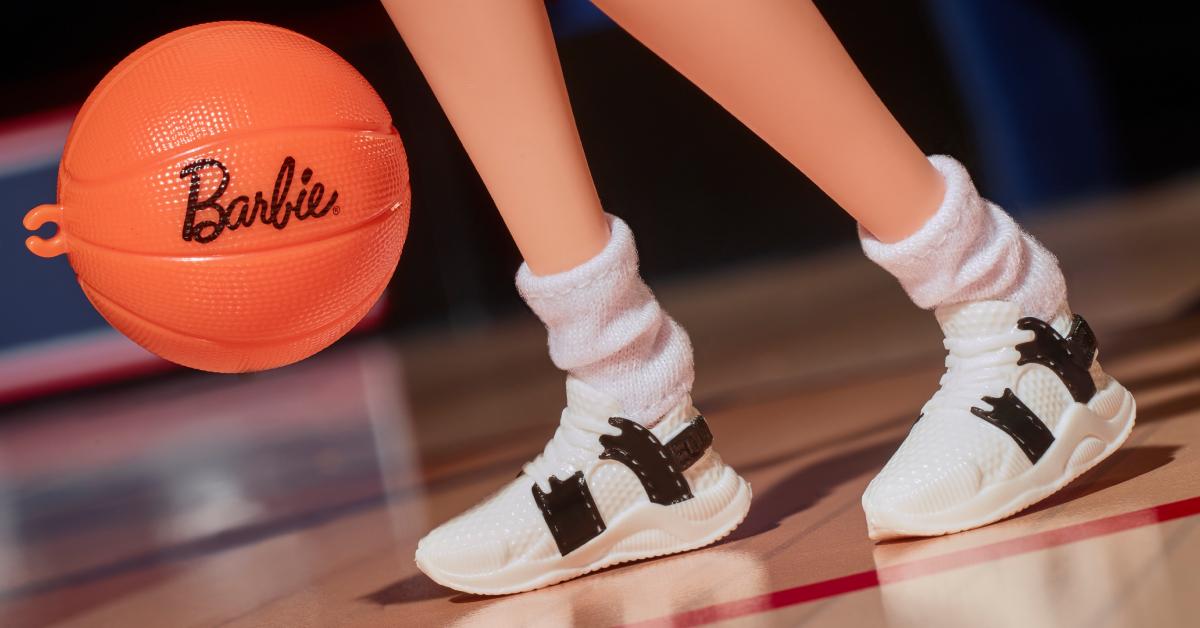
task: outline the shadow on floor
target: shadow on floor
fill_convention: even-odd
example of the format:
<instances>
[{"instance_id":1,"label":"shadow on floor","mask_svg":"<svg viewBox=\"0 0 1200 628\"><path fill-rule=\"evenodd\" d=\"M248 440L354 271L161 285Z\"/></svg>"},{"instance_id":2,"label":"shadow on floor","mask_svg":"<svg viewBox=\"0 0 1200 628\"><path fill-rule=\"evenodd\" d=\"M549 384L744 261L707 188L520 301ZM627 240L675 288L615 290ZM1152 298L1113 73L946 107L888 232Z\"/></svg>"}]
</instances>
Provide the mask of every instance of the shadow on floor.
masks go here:
<instances>
[{"instance_id":1,"label":"shadow on floor","mask_svg":"<svg viewBox=\"0 0 1200 628\"><path fill-rule=\"evenodd\" d=\"M1200 408L1200 390L1165 400L1148 407L1138 407L1136 419L1136 425L1144 425L1154 422L1175 417L1179 415L1194 411Z\"/></svg>"},{"instance_id":2,"label":"shadow on floor","mask_svg":"<svg viewBox=\"0 0 1200 628\"><path fill-rule=\"evenodd\" d=\"M761 494L756 495L746 520L724 542L731 542L751 537L778 527L784 519L810 507L831 492L834 487L882 467L899 445L899 440L889 439L866 446L851 449L837 455L800 468L774 484Z\"/></svg>"},{"instance_id":3,"label":"shadow on floor","mask_svg":"<svg viewBox=\"0 0 1200 628\"><path fill-rule=\"evenodd\" d=\"M1168 464L1174 460L1175 454L1181 447L1177 445L1126 447L1115 452L1107 459L1077 479L1062 490L1038 503L1021 513L1016 518L1030 515L1068 503L1147 474Z\"/></svg>"},{"instance_id":4,"label":"shadow on floor","mask_svg":"<svg viewBox=\"0 0 1200 628\"><path fill-rule=\"evenodd\" d=\"M447 598L458 595L456 591L438 584L422 573L416 573L359 598L360 600L370 602L379 606L383 606Z\"/></svg>"},{"instance_id":5,"label":"shadow on floor","mask_svg":"<svg viewBox=\"0 0 1200 628\"><path fill-rule=\"evenodd\" d=\"M1195 363L1161 372L1154 372L1137 376L1120 378L1121 383L1127 388L1136 394L1155 388L1171 385L1196 379L1200 379L1200 363Z\"/></svg>"}]
</instances>

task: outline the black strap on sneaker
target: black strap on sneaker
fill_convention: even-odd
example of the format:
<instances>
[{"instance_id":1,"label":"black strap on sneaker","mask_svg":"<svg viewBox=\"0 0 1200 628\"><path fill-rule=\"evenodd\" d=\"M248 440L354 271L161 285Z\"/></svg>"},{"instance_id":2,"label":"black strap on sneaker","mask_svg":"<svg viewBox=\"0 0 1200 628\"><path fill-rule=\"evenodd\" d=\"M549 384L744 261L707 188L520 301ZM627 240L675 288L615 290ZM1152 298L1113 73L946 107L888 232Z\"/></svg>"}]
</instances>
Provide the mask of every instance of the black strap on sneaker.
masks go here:
<instances>
[{"instance_id":1,"label":"black strap on sneaker","mask_svg":"<svg viewBox=\"0 0 1200 628\"><path fill-rule=\"evenodd\" d=\"M651 502L666 505L674 504L691 499L693 495L683 472L695 464L712 446L713 436L703 416L697 416L664 445L649 430L637 423L624 418L614 417L609 419L610 424L621 429L620 435L602 435L599 442L606 448L600 457L623 463L636 474ZM565 481L553 476L549 478L550 492L544 492L535 481L532 487L533 497L562 555L572 552L603 532L606 527L588 487L582 471L578 471Z\"/></svg>"},{"instance_id":2,"label":"black strap on sneaker","mask_svg":"<svg viewBox=\"0 0 1200 628\"><path fill-rule=\"evenodd\" d=\"M606 527L589 490L582 471L578 471L565 481L553 476L549 477L550 492L543 492L536 482L532 486L533 496L555 540L561 555L566 555L602 533Z\"/></svg>"},{"instance_id":3,"label":"black strap on sneaker","mask_svg":"<svg viewBox=\"0 0 1200 628\"><path fill-rule=\"evenodd\" d=\"M985 396L981 399L992 406L991 411L975 407L970 408L972 413L1007 433L1017 444L1032 463L1036 463L1055 441L1053 435L1043 422L1026 406L1018 399L1011 389L1006 388L1001 398Z\"/></svg>"},{"instance_id":4,"label":"black strap on sneaker","mask_svg":"<svg viewBox=\"0 0 1200 628\"><path fill-rule=\"evenodd\" d=\"M1032 317L1021 318L1017 324L1018 329L1034 331L1034 340L1015 346L1021 355L1018 364L1036 363L1047 367L1054 371L1077 403L1087 403L1096 393L1095 383L1089 371L1098 348L1095 336L1087 322L1081 316L1075 315L1068 337L1064 338L1046 322Z\"/></svg>"},{"instance_id":5,"label":"black strap on sneaker","mask_svg":"<svg viewBox=\"0 0 1200 628\"><path fill-rule=\"evenodd\" d=\"M691 499L693 495L680 467L676 465L675 459L651 431L636 422L621 417L611 417L608 422L622 431L617 435L603 434L599 440L605 449L599 458L621 462L636 474L651 502L664 505L674 504Z\"/></svg>"}]
</instances>

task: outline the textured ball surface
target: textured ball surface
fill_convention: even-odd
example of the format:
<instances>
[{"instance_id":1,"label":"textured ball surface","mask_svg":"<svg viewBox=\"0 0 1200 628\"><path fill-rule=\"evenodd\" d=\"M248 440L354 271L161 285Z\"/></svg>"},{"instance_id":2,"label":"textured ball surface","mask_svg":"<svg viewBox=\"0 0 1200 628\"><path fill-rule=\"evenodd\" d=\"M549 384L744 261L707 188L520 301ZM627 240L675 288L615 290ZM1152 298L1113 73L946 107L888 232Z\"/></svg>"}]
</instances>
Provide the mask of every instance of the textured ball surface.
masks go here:
<instances>
[{"instance_id":1,"label":"textured ball surface","mask_svg":"<svg viewBox=\"0 0 1200 628\"><path fill-rule=\"evenodd\" d=\"M225 21L181 29L148 43L118 64L91 93L71 128L59 173L60 229L70 261L89 300L111 324L134 341L164 358L199 369L227 372L262 370L298 361L326 347L351 329L377 301L397 264L407 231L410 195L405 151L382 101L356 69L327 48L297 33L264 24Z\"/></svg>"}]
</instances>

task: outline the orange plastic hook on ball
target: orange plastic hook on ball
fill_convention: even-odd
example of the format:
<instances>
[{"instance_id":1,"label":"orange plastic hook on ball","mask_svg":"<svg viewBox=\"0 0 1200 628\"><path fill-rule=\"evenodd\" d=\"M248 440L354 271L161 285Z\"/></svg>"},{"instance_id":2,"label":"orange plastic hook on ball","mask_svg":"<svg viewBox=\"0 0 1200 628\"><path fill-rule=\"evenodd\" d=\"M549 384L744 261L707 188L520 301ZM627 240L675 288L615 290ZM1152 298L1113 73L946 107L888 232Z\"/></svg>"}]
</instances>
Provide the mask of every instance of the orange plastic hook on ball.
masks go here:
<instances>
[{"instance_id":1,"label":"orange plastic hook on ball","mask_svg":"<svg viewBox=\"0 0 1200 628\"><path fill-rule=\"evenodd\" d=\"M51 258L67 252L66 236L63 226L63 209L60 205L50 204L43 204L32 209L24 216L23 225L27 230L35 231L48 223L56 224L58 228L54 236L48 239L36 235L32 235L26 239L26 246L34 254L44 258Z\"/></svg>"}]
</instances>

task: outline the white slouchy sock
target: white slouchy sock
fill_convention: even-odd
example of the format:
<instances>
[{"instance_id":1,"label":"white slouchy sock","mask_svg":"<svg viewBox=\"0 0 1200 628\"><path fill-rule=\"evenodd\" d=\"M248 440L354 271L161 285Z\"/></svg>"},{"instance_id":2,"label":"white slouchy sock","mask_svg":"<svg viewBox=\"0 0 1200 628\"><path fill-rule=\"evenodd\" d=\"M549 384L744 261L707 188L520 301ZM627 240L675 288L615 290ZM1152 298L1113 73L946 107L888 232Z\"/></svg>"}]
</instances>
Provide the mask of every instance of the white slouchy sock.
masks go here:
<instances>
[{"instance_id":1,"label":"white slouchy sock","mask_svg":"<svg viewBox=\"0 0 1200 628\"><path fill-rule=\"evenodd\" d=\"M898 278L913 302L926 309L970 301L1001 300L1020 304L1023 314L1049 321L1065 307L1066 293L1065 282L1056 258L1031 236L1023 231L1004 210L979 196L966 170L959 162L947 156L931 156L930 161L942 174L946 183L945 197L937 211L917 232L896 243L882 243L860 225L859 233L865 255Z\"/></svg>"},{"instance_id":2,"label":"white slouchy sock","mask_svg":"<svg viewBox=\"0 0 1200 628\"><path fill-rule=\"evenodd\" d=\"M692 348L686 331L665 313L639 274L637 252L632 232L622 220L609 215L610 241L595 257L568 271L546 276L536 276L525 263L515 276L518 290L528 305L547 327L550 357L557 366L621 403L627 418L649 426L689 394L694 380Z\"/></svg>"}]
</instances>

